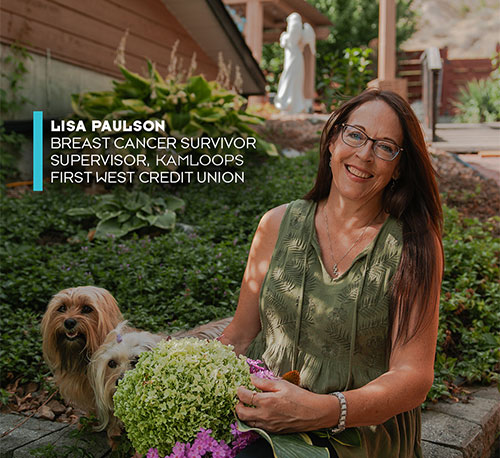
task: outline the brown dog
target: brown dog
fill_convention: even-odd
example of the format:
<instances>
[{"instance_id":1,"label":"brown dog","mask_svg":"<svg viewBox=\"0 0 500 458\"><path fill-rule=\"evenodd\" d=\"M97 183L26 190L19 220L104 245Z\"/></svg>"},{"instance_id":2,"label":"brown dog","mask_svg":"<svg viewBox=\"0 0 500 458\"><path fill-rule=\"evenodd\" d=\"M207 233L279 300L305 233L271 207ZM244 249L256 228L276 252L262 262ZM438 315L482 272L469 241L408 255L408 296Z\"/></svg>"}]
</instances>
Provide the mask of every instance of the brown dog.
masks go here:
<instances>
[{"instance_id":1,"label":"brown dog","mask_svg":"<svg viewBox=\"0 0 500 458\"><path fill-rule=\"evenodd\" d=\"M41 325L44 358L54 375L56 384L65 400L88 412L95 411L95 403L94 394L87 375L88 365L93 354L104 341L109 332L115 328L123 319L122 315L113 296L105 289L92 286L82 286L63 290L56 294L51 300L43 317Z\"/></svg>"}]
</instances>

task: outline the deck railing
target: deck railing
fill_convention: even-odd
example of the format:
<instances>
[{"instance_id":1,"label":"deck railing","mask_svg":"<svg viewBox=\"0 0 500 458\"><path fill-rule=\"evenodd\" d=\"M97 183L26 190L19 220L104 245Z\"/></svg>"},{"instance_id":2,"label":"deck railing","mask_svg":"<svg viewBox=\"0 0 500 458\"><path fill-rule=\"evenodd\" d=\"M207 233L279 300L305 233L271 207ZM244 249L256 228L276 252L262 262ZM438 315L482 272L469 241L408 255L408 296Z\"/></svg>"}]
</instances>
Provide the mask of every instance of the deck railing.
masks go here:
<instances>
[{"instance_id":1,"label":"deck railing","mask_svg":"<svg viewBox=\"0 0 500 458\"><path fill-rule=\"evenodd\" d=\"M436 139L435 128L439 111L438 110L441 98L442 78L442 64L439 49L435 47L430 47L423 52L420 59L422 67L422 99L424 111L424 125L426 131L430 131L430 137L434 142Z\"/></svg>"}]
</instances>

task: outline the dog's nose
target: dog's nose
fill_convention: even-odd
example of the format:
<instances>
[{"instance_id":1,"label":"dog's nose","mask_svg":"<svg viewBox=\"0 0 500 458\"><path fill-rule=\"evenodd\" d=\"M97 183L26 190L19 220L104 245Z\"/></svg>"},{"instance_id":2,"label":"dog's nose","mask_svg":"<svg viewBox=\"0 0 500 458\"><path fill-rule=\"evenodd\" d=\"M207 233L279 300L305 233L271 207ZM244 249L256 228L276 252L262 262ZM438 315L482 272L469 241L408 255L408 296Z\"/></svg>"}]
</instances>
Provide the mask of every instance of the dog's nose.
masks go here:
<instances>
[{"instance_id":1,"label":"dog's nose","mask_svg":"<svg viewBox=\"0 0 500 458\"><path fill-rule=\"evenodd\" d=\"M77 321L76 320L72 318L69 318L64 321L64 327L69 330L73 329L77 323Z\"/></svg>"}]
</instances>

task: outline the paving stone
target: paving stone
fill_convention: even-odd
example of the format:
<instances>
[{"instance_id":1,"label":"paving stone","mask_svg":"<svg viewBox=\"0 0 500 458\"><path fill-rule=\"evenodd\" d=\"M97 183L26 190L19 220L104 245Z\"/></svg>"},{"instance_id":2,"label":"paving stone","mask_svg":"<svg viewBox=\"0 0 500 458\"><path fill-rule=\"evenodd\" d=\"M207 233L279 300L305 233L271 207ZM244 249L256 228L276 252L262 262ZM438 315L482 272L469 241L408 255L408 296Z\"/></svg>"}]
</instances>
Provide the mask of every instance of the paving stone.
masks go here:
<instances>
[{"instance_id":1,"label":"paving stone","mask_svg":"<svg viewBox=\"0 0 500 458\"><path fill-rule=\"evenodd\" d=\"M433 411L424 411L422 418L422 439L428 441L441 445L457 449L462 451L465 458L474 458L482 456L484 449L482 428L478 424L439 412Z\"/></svg>"},{"instance_id":2,"label":"paving stone","mask_svg":"<svg viewBox=\"0 0 500 458\"><path fill-rule=\"evenodd\" d=\"M482 441L485 450L489 450L495 440L497 434L500 429L500 395L495 387L490 387L494 390L488 389L481 389L473 393L469 402L465 403L460 402L456 403L439 403L429 409L438 412L469 421L481 426L483 430L482 435ZM485 396L481 398L481 393Z\"/></svg>"},{"instance_id":3,"label":"paving stone","mask_svg":"<svg viewBox=\"0 0 500 458\"><path fill-rule=\"evenodd\" d=\"M458 450L440 445L432 443L433 442L422 441L422 450L424 458L463 458L464 456L462 452Z\"/></svg>"},{"instance_id":4,"label":"paving stone","mask_svg":"<svg viewBox=\"0 0 500 458\"><path fill-rule=\"evenodd\" d=\"M25 445L35 441L54 432L66 429L68 425L64 424L39 420L31 417L27 422L4 437L0 438L0 458L9 458L13 456L13 451ZM2 414L0 417L0 434L9 430L26 418L24 416L9 414Z\"/></svg>"},{"instance_id":5,"label":"paving stone","mask_svg":"<svg viewBox=\"0 0 500 458\"><path fill-rule=\"evenodd\" d=\"M474 397L478 397L488 399L495 400L499 402L500 402L500 392L497 386L491 386L489 387L480 387L474 388L470 390Z\"/></svg>"},{"instance_id":6,"label":"paving stone","mask_svg":"<svg viewBox=\"0 0 500 458\"><path fill-rule=\"evenodd\" d=\"M491 399L475 398L466 403L462 402L441 402L435 405L430 406L428 410L442 413L472 422L479 425L483 425L489 416L490 418L496 410L494 401L493 403Z\"/></svg>"},{"instance_id":7,"label":"paving stone","mask_svg":"<svg viewBox=\"0 0 500 458\"><path fill-rule=\"evenodd\" d=\"M51 434L45 436L36 441L15 450L12 456L14 458L34 458L30 451L49 445L53 445L55 451L63 457L63 451L67 451L69 447L77 447L90 453L86 456L91 456L95 458L102 458L107 455L109 451L109 447L107 443L106 433L91 433L81 434L78 438L70 437L69 432L75 430L76 426L71 426L64 430L57 431ZM69 456L84 456L80 452L75 449L75 454Z\"/></svg>"}]
</instances>

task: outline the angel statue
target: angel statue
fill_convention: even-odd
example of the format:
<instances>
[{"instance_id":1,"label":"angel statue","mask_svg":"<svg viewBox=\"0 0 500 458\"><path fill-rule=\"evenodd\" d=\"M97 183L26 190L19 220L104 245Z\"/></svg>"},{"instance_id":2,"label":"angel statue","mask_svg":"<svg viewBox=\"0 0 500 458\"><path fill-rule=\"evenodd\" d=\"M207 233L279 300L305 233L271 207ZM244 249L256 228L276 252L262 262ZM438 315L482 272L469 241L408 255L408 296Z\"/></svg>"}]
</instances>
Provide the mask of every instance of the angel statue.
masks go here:
<instances>
[{"instance_id":1,"label":"angel statue","mask_svg":"<svg viewBox=\"0 0 500 458\"><path fill-rule=\"evenodd\" d=\"M314 86L315 57L315 33L310 24L306 23L302 27L302 21L301 17L298 13L294 12L287 17L287 30L280 35L280 45L284 50L284 67L279 82L277 95L274 100L275 106L282 111L290 113L299 113L311 110L315 91Z\"/></svg>"}]
</instances>

